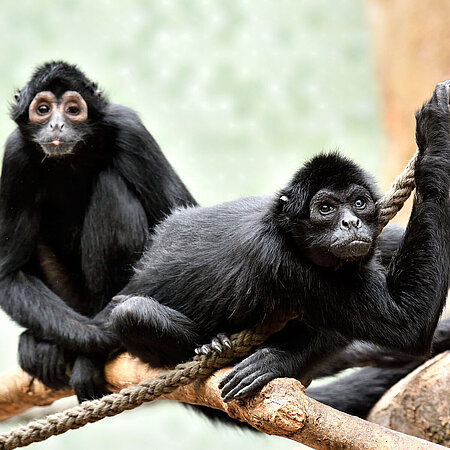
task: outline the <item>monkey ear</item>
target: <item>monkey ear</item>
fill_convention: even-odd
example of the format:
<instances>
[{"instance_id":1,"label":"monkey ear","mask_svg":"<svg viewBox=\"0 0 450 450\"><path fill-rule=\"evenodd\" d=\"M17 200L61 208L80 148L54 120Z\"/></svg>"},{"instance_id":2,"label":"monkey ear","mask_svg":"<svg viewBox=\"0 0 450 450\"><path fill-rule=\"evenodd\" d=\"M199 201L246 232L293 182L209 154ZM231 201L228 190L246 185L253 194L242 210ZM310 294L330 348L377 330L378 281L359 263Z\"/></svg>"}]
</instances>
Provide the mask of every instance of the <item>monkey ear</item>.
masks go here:
<instances>
[{"instance_id":1,"label":"monkey ear","mask_svg":"<svg viewBox=\"0 0 450 450\"><path fill-rule=\"evenodd\" d=\"M15 93L14 96L15 99L18 103L20 99L20 91L19 91Z\"/></svg>"},{"instance_id":2,"label":"monkey ear","mask_svg":"<svg viewBox=\"0 0 450 450\"><path fill-rule=\"evenodd\" d=\"M289 198L285 195L282 195L279 200L284 203L288 203L289 202Z\"/></svg>"},{"instance_id":3,"label":"monkey ear","mask_svg":"<svg viewBox=\"0 0 450 450\"><path fill-rule=\"evenodd\" d=\"M94 92L94 95L98 97L100 97L102 94L102 90L98 89L97 88Z\"/></svg>"}]
</instances>

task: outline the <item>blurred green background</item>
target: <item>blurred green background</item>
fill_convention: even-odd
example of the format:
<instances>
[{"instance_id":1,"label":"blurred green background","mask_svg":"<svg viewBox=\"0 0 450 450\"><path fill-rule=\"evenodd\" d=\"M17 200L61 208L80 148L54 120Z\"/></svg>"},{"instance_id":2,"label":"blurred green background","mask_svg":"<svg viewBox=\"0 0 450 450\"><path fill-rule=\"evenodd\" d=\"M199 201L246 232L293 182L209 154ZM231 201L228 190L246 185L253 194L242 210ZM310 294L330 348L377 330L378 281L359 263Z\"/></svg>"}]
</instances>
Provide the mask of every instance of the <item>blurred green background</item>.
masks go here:
<instances>
[{"instance_id":1,"label":"blurred green background","mask_svg":"<svg viewBox=\"0 0 450 450\"><path fill-rule=\"evenodd\" d=\"M8 116L8 106L16 89L25 85L35 66L51 59L62 59L79 65L89 77L98 82L111 101L124 104L136 110L199 203L206 205L249 195L268 194L283 186L296 169L310 156L322 150L339 149L376 174L380 166L383 141L371 50L363 1L295 0L160 1L130 0L126 2L98 1L2 0L0 14L0 137L3 142L15 126ZM292 441L212 425L196 414L177 404L159 403L120 415L32 446L44 449L130 449L134 448L171 449L288 449L297 447ZM0 368L4 370L15 366L18 328L1 312L0 321L1 356ZM0 426L1 432L13 425L9 422Z\"/></svg>"}]
</instances>

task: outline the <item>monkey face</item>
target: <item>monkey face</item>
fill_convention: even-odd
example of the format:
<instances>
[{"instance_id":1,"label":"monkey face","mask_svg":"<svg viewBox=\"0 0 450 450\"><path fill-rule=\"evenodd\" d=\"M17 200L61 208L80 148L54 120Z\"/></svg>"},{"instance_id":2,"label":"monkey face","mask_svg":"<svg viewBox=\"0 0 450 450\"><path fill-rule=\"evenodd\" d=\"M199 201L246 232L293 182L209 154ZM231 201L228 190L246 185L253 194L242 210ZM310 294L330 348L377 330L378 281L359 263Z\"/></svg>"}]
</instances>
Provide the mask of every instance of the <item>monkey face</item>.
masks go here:
<instances>
[{"instance_id":1,"label":"monkey face","mask_svg":"<svg viewBox=\"0 0 450 450\"><path fill-rule=\"evenodd\" d=\"M349 185L347 189L338 191L334 190L323 189L316 193L310 203L310 220L316 239L312 240L315 246L324 247L336 257L343 260L353 260L366 256L370 250L375 237L376 227L374 226L377 217L375 204L370 194L364 187L356 185Z\"/></svg>"},{"instance_id":2,"label":"monkey face","mask_svg":"<svg viewBox=\"0 0 450 450\"><path fill-rule=\"evenodd\" d=\"M40 91L32 100L29 107L29 122L34 125L33 141L38 144L46 156L53 157L60 157L69 155L74 153L74 149L78 143L83 141L84 135L82 123L83 124L88 120L88 106L82 96L77 91L67 91L58 97L52 91Z\"/></svg>"},{"instance_id":3,"label":"monkey face","mask_svg":"<svg viewBox=\"0 0 450 450\"><path fill-rule=\"evenodd\" d=\"M325 180L321 180L325 186L316 191L304 208L299 207L293 193L290 197L282 195L279 201L282 205L284 226L300 251L305 254L316 265L327 267L338 267L347 262L364 260L372 254L377 234L378 216L375 200L369 190L359 184L349 183L339 188L327 184Z\"/></svg>"}]
</instances>

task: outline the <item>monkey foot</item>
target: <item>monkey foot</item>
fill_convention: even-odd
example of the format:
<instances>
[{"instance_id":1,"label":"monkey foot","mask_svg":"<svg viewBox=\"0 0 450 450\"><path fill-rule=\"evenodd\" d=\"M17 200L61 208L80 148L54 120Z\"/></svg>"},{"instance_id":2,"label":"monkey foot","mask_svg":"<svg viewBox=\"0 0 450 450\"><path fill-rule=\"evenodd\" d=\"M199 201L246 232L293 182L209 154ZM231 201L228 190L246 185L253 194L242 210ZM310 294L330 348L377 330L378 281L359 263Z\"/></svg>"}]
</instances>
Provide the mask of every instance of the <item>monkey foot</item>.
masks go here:
<instances>
[{"instance_id":1,"label":"monkey foot","mask_svg":"<svg viewBox=\"0 0 450 450\"><path fill-rule=\"evenodd\" d=\"M215 337L213 338L210 344L205 344L200 346L195 349L195 353L198 355L209 355L212 351L216 351L220 353L224 351L226 348L231 349L232 345L230 340L227 335L223 334L224 333L220 333Z\"/></svg>"}]
</instances>

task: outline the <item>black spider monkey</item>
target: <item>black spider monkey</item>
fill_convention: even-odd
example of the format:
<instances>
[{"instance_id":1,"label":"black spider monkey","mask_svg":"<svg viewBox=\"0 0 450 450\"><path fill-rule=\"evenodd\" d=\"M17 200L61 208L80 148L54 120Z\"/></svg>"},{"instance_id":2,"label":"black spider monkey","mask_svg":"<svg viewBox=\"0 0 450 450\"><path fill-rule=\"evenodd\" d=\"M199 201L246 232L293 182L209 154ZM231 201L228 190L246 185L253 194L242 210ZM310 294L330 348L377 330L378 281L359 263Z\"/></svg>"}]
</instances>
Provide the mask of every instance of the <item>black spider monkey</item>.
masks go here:
<instances>
[{"instance_id":1,"label":"black spider monkey","mask_svg":"<svg viewBox=\"0 0 450 450\"><path fill-rule=\"evenodd\" d=\"M3 309L18 323L28 329L20 336L19 357L21 367L53 388L60 388L67 383L66 365L74 363L70 381L80 400L98 396L104 392L103 367L107 354L119 344L117 337L102 320L101 313L112 297L123 288L132 272L131 266L142 253L147 236L156 224L175 207L197 204L136 114L126 107L109 103L98 87L75 66L62 62L51 62L38 67L27 84L16 96L17 103L12 107L11 116L18 126L7 140L2 170L0 196L0 302Z\"/></svg>"},{"instance_id":2,"label":"black spider monkey","mask_svg":"<svg viewBox=\"0 0 450 450\"><path fill-rule=\"evenodd\" d=\"M398 241L385 242L383 236L377 239L378 221L377 194L371 177L357 165L337 154L319 155L298 171L286 187L274 196L249 198L211 207L193 207L178 210L156 227L149 246L129 283L122 291L111 317L112 326L130 352L154 366L171 365L190 358L194 347L204 342L212 342L197 348L197 352L208 353L213 348L219 351L229 344L226 334L250 327L281 313L296 312L298 316L251 355L238 363L221 382L222 396L228 401L255 393L274 377L296 377L303 381L318 372L317 368L354 340L363 340L389 349L411 354L413 359L429 354L434 331L444 305L449 285L450 251L450 199L449 81L438 85L430 101L418 112L416 136L420 154L415 173L416 195L409 223L397 249L387 258L380 254L380 249L397 247Z\"/></svg>"}]
</instances>

